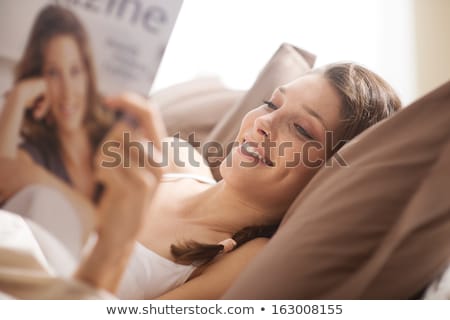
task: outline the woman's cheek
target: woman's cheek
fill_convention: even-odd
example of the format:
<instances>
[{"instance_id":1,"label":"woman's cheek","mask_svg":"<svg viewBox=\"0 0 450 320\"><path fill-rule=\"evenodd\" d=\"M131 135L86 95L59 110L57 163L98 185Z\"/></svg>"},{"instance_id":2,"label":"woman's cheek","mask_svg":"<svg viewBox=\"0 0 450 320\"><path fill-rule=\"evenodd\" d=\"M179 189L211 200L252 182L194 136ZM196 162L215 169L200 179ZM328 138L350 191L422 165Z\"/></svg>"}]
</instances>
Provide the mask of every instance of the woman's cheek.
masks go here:
<instances>
[{"instance_id":1,"label":"woman's cheek","mask_svg":"<svg viewBox=\"0 0 450 320\"><path fill-rule=\"evenodd\" d=\"M310 168L319 168L324 165L325 159L325 153L324 146L320 143L316 141L309 141L311 142L305 144L303 150L304 148L304 159L303 161L305 165L306 166Z\"/></svg>"}]
</instances>

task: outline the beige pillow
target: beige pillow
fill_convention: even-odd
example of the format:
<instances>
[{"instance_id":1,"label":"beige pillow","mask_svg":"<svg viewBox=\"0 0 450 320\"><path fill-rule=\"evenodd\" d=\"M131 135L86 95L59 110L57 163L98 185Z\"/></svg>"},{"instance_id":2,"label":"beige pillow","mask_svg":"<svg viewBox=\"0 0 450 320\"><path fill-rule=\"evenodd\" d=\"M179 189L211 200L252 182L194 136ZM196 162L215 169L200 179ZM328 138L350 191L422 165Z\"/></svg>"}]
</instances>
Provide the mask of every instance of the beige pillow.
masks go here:
<instances>
[{"instance_id":1,"label":"beige pillow","mask_svg":"<svg viewBox=\"0 0 450 320\"><path fill-rule=\"evenodd\" d=\"M179 83L157 91L151 94L151 100L164 111L174 105L189 99L225 89L224 85L218 77L200 77L195 79Z\"/></svg>"},{"instance_id":2,"label":"beige pillow","mask_svg":"<svg viewBox=\"0 0 450 320\"><path fill-rule=\"evenodd\" d=\"M189 136L194 135L193 137L199 146L203 142L217 123L221 120L223 116L243 95L243 91L232 90L223 88L220 90L216 90L211 92L198 94L171 104L166 107L161 109L161 113L165 124L168 130L168 134L171 136L178 134L185 140L189 140Z\"/></svg>"},{"instance_id":3,"label":"beige pillow","mask_svg":"<svg viewBox=\"0 0 450 320\"><path fill-rule=\"evenodd\" d=\"M450 254L450 164L450 81L433 92L386 120L367 130L342 149L338 154L349 163L349 167L339 167L336 163L331 167L322 168L296 200L286 215L279 230L264 249L243 273L224 297L228 299L358 299L363 298L404 299L416 296L446 267Z\"/></svg>"},{"instance_id":4,"label":"beige pillow","mask_svg":"<svg viewBox=\"0 0 450 320\"><path fill-rule=\"evenodd\" d=\"M274 89L278 86L282 85L295 79L311 69L315 60L315 56L307 51L297 48L284 42L275 53L263 69L251 88L224 116L220 123L216 125L211 133L206 140L220 145L224 151L232 144L238 132L242 119L247 112L262 104L262 101L269 99ZM214 176L217 180L221 179L217 164L226 157L227 152L221 157L212 157L206 159L210 165Z\"/></svg>"},{"instance_id":5,"label":"beige pillow","mask_svg":"<svg viewBox=\"0 0 450 320\"><path fill-rule=\"evenodd\" d=\"M212 77L201 77L195 79L171 86L154 93L151 97L151 102L159 111L169 136L179 135L182 139L189 140L189 136L194 134L196 145L200 145L223 116L243 95L242 91L227 89L218 78Z\"/></svg>"}]
</instances>

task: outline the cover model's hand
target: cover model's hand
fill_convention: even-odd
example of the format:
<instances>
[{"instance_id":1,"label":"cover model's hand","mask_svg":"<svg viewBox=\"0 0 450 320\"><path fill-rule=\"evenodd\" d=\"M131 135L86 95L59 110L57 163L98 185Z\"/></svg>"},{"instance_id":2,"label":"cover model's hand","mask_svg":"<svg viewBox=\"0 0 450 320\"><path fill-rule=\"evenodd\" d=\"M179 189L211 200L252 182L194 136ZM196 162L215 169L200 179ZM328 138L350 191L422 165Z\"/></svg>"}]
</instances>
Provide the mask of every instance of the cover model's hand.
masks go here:
<instances>
[{"instance_id":1,"label":"cover model's hand","mask_svg":"<svg viewBox=\"0 0 450 320\"><path fill-rule=\"evenodd\" d=\"M30 109L34 118L39 119L43 118L48 111L49 107L47 100L47 86L46 81L42 78L38 77L36 78L31 78L24 80L20 81L12 90L9 94L14 98L17 106L24 109Z\"/></svg>"}]
</instances>

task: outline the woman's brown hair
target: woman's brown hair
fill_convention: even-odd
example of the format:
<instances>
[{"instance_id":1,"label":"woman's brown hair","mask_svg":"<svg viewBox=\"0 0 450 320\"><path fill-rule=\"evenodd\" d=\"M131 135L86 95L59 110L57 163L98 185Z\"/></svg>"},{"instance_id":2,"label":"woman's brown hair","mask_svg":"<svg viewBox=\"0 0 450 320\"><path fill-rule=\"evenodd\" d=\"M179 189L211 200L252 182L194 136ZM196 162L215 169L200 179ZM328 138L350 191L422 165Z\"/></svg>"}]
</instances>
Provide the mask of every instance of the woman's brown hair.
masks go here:
<instances>
[{"instance_id":1,"label":"woman's brown hair","mask_svg":"<svg viewBox=\"0 0 450 320\"><path fill-rule=\"evenodd\" d=\"M15 72L15 84L27 78L39 77L43 77L44 55L44 51L50 40L57 36L71 36L75 41L81 54L88 81L88 88L86 105L88 106L84 120L84 124L87 129L90 140L94 148L98 146L102 139L113 123L113 117L112 112L107 110L100 105L100 98L97 89L95 72L87 34L83 26L76 16L70 11L58 5L49 5L42 9L34 23L26 45L24 53L16 67ZM40 121L35 119L31 116L26 116L23 123L21 133L25 140L33 143L42 148L46 152L53 153L59 151L59 143L55 126L48 121Z\"/></svg>"},{"instance_id":2,"label":"woman's brown hair","mask_svg":"<svg viewBox=\"0 0 450 320\"><path fill-rule=\"evenodd\" d=\"M340 143L333 148L331 155L341 148L346 142L352 139L369 127L382 120L401 108L401 102L394 90L386 81L376 74L364 67L354 63L337 63L328 65L323 68L313 70L312 73L322 74L336 90L339 94L341 98L341 125L338 131Z\"/></svg>"},{"instance_id":3,"label":"woman's brown hair","mask_svg":"<svg viewBox=\"0 0 450 320\"><path fill-rule=\"evenodd\" d=\"M338 150L347 142L369 127L386 118L401 107L400 100L391 86L383 79L368 69L354 63L336 63L310 72L323 75L341 96L341 124L337 131L339 143L331 151L330 156ZM220 244L207 244L192 241L177 245L171 245L171 253L179 263L191 263L195 261L209 261L213 259L224 250L224 246ZM269 225L265 226L249 226L235 233L232 238L236 243L235 248L257 237L270 237L276 232L278 225Z\"/></svg>"}]
</instances>

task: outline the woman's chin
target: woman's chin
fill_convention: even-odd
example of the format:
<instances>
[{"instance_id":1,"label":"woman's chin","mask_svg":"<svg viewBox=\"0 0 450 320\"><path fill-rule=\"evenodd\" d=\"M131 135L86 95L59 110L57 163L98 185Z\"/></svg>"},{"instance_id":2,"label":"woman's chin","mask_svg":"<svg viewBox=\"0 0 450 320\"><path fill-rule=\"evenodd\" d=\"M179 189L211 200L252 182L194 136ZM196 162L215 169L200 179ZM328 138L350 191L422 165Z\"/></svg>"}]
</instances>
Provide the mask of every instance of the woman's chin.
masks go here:
<instances>
[{"instance_id":1,"label":"woman's chin","mask_svg":"<svg viewBox=\"0 0 450 320\"><path fill-rule=\"evenodd\" d=\"M219 169L220 173L224 180L230 179L233 180L235 179L240 180L244 179L248 180L252 180L260 171L254 171L256 170L260 170L260 165L250 161L247 159L243 159L235 154L231 153L222 162Z\"/></svg>"}]
</instances>

